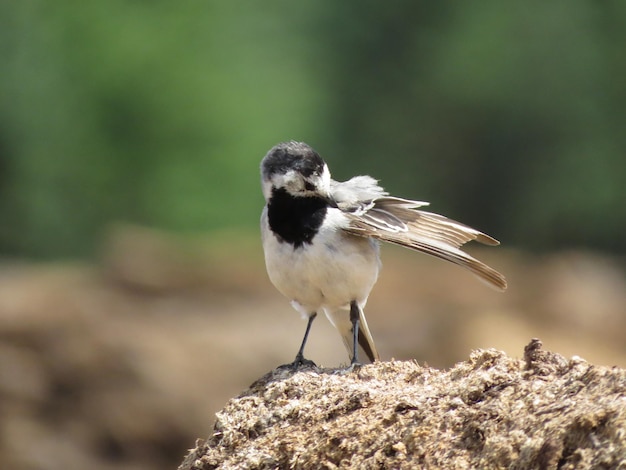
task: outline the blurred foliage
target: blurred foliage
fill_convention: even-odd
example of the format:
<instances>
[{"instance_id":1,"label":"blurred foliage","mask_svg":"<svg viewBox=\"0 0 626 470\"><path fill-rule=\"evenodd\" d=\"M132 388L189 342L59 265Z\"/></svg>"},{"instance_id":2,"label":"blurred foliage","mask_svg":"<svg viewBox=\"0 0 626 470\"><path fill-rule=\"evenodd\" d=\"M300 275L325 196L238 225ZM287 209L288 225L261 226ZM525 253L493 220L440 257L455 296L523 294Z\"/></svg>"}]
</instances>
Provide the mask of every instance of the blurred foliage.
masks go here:
<instances>
[{"instance_id":1,"label":"blurred foliage","mask_svg":"<svg viewBox=\"0 0 626 470\"><path fill-rule=\"evenodd\" d=\"M385 187L399 195L433 202L433 209L488 231L509 245L546 250L575 245L622 252L626 249L626 60L626 4L619 1L498 2L494 0L476 3L395 1L392 5L374 1L234 2L184 0L180 2L115 0L86 2L25 0L0 2L0 252L10 256L50 257L90 255L108 223L125 221L186 232L233 228L255 229L262 204L257 166L264 153L279 140L307 140L328 160L337 180L362 172L381 178Z\"/></svg>"}]
</instances>

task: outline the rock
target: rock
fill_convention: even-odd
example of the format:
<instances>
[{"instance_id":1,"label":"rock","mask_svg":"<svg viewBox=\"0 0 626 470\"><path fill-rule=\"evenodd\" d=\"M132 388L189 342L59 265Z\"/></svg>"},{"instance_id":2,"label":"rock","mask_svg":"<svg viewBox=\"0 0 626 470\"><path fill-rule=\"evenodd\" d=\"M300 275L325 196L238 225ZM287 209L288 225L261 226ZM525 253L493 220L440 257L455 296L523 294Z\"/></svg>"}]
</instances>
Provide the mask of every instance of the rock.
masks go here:
<instances>
[{"instance_id":1,"label":"rock","mask_svg":"<svg viewBox=\"0 0 626 470\"><path fill-rule=\"evenodd\" d=\"M349 370L312 368L296 371L280 368L265 375L218 413L213 434L206 440L198 440L178 470L205 470L223 468L484 468L551 469L626 468L626 370L595 366L579 358L568 359L542 349L539 340L533 340L525 349L524 359L514 359L494 349L473 351L469 359L448 370L439 370L421 366L415 362L379 362Z\"/></svg>"}]
</instances>

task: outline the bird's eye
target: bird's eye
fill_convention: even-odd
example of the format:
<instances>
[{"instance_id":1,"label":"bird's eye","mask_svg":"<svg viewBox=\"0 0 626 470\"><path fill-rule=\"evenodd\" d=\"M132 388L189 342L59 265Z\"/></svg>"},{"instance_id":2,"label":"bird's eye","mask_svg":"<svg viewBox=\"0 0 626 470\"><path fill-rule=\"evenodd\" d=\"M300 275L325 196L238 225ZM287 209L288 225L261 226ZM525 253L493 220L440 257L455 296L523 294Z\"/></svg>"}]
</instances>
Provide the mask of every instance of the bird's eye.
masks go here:
<instances>
[{"instance_id":1,"label":"bird's eye","mask_svg":"<svg viewBox=\"0 0 626 470\"><path fill-rule=\"evenodd\" d=\"M315 186L311 183L307 181L306 180L304 184L305 190L312 191L316 190L315 189Z\"/></svg>"}]
</instances>

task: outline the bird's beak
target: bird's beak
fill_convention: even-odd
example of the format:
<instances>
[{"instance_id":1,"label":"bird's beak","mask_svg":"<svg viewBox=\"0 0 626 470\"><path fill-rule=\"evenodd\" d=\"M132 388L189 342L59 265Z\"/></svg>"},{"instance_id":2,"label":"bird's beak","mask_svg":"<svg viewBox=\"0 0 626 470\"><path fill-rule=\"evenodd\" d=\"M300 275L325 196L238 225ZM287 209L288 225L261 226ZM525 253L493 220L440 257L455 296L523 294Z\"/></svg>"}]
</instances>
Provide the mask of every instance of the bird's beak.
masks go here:
<instances>
[{"instance_id":1,"label":"bird's beak","mask_svg":"<svg viewBox=\"0 0 626 470\"><path fill-rule=\"evenodd\" d=\"M337 208L338 208L338 206L336 202L332 197L330 194L324 197L324 199L330 207Z\"/></svg>"}]
</instances>

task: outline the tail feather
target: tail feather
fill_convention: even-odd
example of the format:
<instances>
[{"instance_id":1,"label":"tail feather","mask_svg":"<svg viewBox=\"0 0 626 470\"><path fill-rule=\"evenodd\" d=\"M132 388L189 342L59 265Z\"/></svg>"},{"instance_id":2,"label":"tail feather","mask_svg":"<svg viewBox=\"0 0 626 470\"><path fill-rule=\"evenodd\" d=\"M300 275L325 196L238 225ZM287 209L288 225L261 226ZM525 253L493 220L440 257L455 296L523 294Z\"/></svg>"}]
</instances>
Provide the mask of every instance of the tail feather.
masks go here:
<instances>
[{"instance_id":1,"label":"tail feather","mask_svg":"<svg viewBox=\"0 0 626 470\"><path fill-rule=\"evenodd\" d=\"M329 310L325 310L326 315L329 320L338 331L351 358L353 347L353 338L352 325L350 321L349 307L333 311ZM359 317L359 333L358 338L359 354L359 358L363 359L367 357L371 363L379 359L379 355L365 317L362 307L359 307L360 316Z\"/></svg>"}]
</instances>

